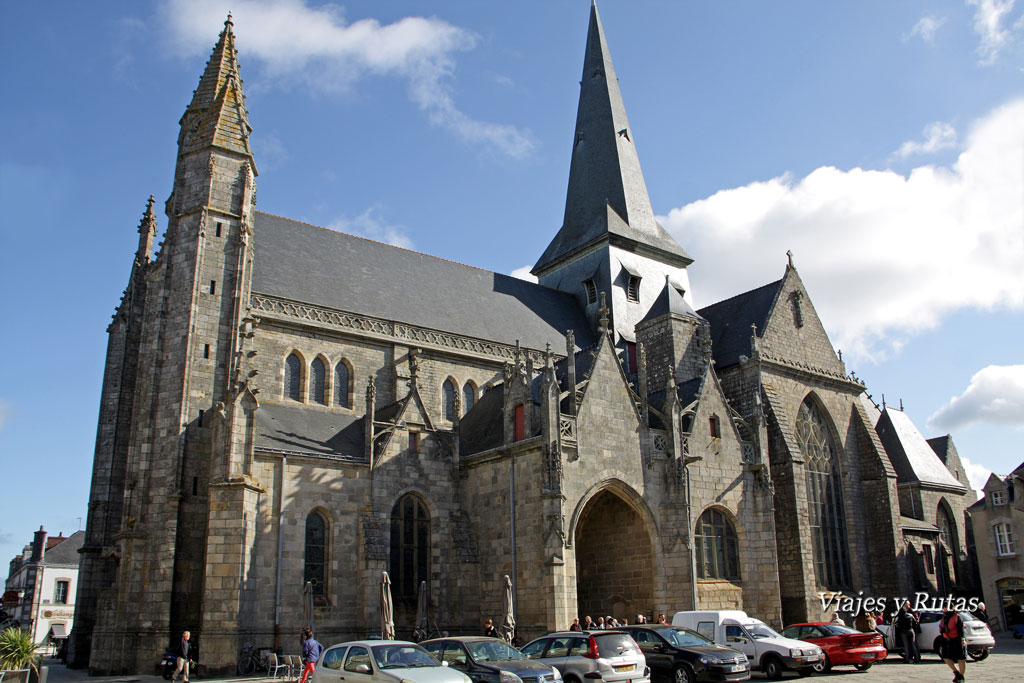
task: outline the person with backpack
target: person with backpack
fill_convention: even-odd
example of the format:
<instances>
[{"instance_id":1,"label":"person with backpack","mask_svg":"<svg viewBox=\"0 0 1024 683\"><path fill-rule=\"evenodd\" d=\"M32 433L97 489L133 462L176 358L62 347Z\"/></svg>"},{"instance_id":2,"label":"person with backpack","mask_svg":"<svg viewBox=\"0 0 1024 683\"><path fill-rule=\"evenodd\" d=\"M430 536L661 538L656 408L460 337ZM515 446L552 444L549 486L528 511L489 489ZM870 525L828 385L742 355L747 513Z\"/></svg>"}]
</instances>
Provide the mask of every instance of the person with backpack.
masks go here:
<instances>
[{"instance_id":1,"label":"person with backpack","mask_svg":"<svg viewBox=\"0 0 1024 683\"><path fill-rule=\"evenodd\" d=\"M962 619L956 611L951 608L947 608L940 622L940 634L943 640L940 646L940 655L944 661L954 673L953 683L959 683L965 680L966 656L966 650L964 642L964 628Z\"/></svg>"}]
</instances>

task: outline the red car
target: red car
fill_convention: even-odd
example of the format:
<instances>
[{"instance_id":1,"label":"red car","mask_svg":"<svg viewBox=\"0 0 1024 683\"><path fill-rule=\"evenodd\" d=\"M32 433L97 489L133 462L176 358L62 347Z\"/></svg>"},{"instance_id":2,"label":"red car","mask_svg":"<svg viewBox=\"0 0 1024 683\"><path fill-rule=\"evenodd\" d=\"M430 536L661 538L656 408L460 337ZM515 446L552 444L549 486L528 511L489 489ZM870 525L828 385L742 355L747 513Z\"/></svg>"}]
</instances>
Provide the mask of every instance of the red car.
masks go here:
<instances>
[{"instance_id":1,"label":"red car","mask_svg":"<svg viewBox=\"0 0 1024 683\"><path fill-rule=\"evenodd\" d=\"M863 633L851 628L830 622L816 622L790 625L781 632L783 636L812 643L821 647L825 655L821 662L813 667L816 673L828 672L832 666L851 665L860 670L867 670L876 661L884 660L888 653L883 643L883 636L877 632Z\"/></svg>"}]
</instances>

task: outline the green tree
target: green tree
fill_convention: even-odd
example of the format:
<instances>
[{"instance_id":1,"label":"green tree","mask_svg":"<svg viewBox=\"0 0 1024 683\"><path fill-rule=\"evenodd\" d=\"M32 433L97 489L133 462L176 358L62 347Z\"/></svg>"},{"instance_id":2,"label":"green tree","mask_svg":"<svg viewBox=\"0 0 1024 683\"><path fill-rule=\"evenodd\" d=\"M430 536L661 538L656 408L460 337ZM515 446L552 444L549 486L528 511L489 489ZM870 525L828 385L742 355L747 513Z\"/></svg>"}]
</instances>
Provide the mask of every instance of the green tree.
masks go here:
<instances>
[{"instance_id":1,"label":"green tree","mask_svg":"<svg viewBox=\"0 0 1024 683\"><path fill-rule=\"evenodd\" d=\"M5 670L33 669L38 675L38 668L37 664L40 658L36 652L31 633L16 627L10 627L0 632L0 669Z\"/></svg>"}]
</instances>

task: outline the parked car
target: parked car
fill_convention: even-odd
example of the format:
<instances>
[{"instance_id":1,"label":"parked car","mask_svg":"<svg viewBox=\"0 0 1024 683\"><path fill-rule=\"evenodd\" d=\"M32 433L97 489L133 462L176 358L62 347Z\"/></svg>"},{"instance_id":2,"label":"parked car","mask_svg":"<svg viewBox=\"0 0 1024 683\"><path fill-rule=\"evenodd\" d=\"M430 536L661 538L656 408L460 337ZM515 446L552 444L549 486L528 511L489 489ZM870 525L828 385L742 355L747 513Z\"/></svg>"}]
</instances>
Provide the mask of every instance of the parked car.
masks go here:
<instances>
[{"instance_id":1,"label":"parked car","mask_svg":"<svg viewBox=\"0 0 1024 683\"><path fill-rule=\"evenodd\" d=\"M850 665L862 671L870 668L873 663L884 660L888 653L883 643L883 636L878 632L864 633L845 626L828 622L816 622L795 624L787 627L781 633L786 637L816 644L823 650L824 657L813 665L814 671L820 673L829 671L833 666Z\"/></svg>"},{"instance_id":2,"label":"parked car","mask_svg":"<svg viewBox=\"0 0 1024 683\"><path fill-rule=\"evenodd\" d=\"M343 680L347 683L464 683L472 683L467 675L453 668L444 665L420 646L410 642L387 640L369 640L348 642L328 647L321 656L312 675L313 683L338 683Z\"/></svg>"},{"instance_id":3,"label":"parked car","mask_svg":"<svg viewBox=\"0 0 1024 683\"><path fill-rule=\"evenodd\" d=\"M747 656L736 650L718 645L697 633L686 628L663 625L637 625L623 628L637 643L644 655L653 679L667 680L673 683L695 683L699 681L745 681L750 679L750 671Z\"/></svg>"},{"instance_id":4,"label":"parked car","mask_svg":"<svg viewBox=\"0 0 1024 683\"><path fill-rule=\"evenodd\" d=\"M967 654L972 660L979 661L985 659L996 643L988 625L968 612L959 612L963 622ZM921 631L917 636L917 645L921 652L931 651L937 654L942 640L940 633L940 622L943 615L942 611L923 611L919 613ZM891 624L881 624L878 628L885 638L884 642L889 651L902 651L902 643L896 642L895 631Z\"/></svg>"},{"instance_id":5,"label":"parked car","mask_svg":"<svg viewBox=\"0 0 1024 683\"><path fill-rule=\"evenodd\" d=\"M562 677L558 669L548 664L529 659L500 639L485 637L450 637L430 640L420 643L423 648L452 668L467 674L474 683L562 683Z\"/></svg>"},{"instance_id":6,"label":"parked car","mask_svg":"<svg viewBox=\"0 0 1024 683\"><path fill-rule=\"evenodd\" d=\"M720 645L734 648L744 653L749 659L751 668L761 670L770 679L780 679L785 670L794 670L801 676L811 675L814 671L813 667L823 659L822 649L813 643L783 637L760 620L750 617L742 610L710 610L706 611L677 611L673 618L673 625L689 628Z\"/></svg>"},{"instance_id":7,"label":"parked car","mask_svg":"<svg viewBox=\"0 0 1024 683\"><path fill-rule=\"evenodd\" d=\"M629 634L620 630L558 632L537 638L521 648L522 654L531 659L548 664L558 669L566 683L590 683L589 679L600 678L606 683L650 683L650 674L644 654Z\"/></svg>"}]
</instances>

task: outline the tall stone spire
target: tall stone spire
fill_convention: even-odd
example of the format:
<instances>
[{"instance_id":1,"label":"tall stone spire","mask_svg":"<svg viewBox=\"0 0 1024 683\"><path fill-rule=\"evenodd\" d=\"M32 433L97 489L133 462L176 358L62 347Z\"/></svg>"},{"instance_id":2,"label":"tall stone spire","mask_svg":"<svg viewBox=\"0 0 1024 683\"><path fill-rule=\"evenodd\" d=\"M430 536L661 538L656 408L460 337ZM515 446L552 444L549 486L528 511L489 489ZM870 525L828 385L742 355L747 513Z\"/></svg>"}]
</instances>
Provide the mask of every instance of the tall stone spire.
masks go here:
<instances>
[{"instance_id":1,"label":"tall stone spire","mask_svg":"<svg viewBox=\"0 0 1024 683\"><path fill-rule=\"evenodd\" d=\"M154 243L157 233L157 222L154 208L155 198L151 194L138 228L139 235L139 242L137 250L136 259L137 263L141 264L145 264L150 262L152 256Z\"/></svg>"},{"instance_id":2,"label":"tall stone spire","mask_svg":"<svg viewBox=\"0 0 1024 683\"><path fill-rule=\"evenodd\" d=\"M641 250L677 267L684 267L692 261L681 247L655 220L627 116L595 2L591 9L563 225L532 270L533 274L541 276L590 245L607 241L632 251Z\"/></svg>"},{"instance_id":3,"label":"tall stone spire","mask_svg":"<svg viewBox=\"0 0 1024 683\"><path fill-rule=\"evenodd\" d=\"M239 153L251 157L252 153L249 143L250 130L240 74L231 18L229 14L191 101L180 122L181 128L179 143L180 153L186 153L213 146Z\"/></svg>"}]
</instances>

